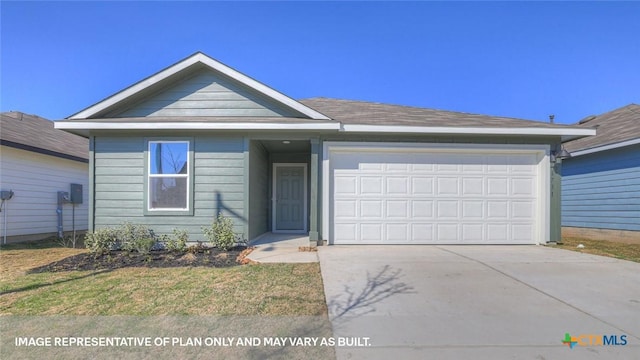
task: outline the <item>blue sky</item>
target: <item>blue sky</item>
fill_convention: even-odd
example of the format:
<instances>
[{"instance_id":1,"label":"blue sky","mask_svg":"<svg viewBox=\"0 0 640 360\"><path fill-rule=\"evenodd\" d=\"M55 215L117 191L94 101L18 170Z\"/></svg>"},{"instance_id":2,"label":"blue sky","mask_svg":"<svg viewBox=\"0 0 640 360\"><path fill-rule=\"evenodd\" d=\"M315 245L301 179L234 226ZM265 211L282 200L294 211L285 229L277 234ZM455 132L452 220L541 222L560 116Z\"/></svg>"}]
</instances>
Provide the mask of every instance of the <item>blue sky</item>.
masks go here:
<instances>
[{"instance_id":1,"label":"blue sky","mask_svg":"<svg viewBox=\"0 0 640 360\"><path fill-rule=\"evenodd\" d=\"M640 100L640 3L628 2L21 2L1 1L0 107L2 111L17 110L53 119L64 118L198 51L202 52L296 99L320 96L380 102L547 121L549 114L555 114L557 123L573 123L589 115L603 113Z\"/></svg>"}]
</instances>

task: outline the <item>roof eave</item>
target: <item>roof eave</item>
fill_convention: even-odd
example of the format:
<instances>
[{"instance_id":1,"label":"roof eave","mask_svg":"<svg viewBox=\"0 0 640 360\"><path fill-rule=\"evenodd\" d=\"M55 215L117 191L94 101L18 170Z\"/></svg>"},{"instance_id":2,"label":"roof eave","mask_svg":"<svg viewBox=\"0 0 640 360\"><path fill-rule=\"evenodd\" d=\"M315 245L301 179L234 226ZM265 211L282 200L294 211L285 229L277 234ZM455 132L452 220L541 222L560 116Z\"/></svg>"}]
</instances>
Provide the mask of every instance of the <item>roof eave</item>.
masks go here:
<instances>
[{"instance_id":1,"label":"roof eave","mask_svg":"<svg viewBox=\"0 0 640 360\"><path fill-rule=\"evenodd\" d=\"M633 145L640 144L640 138L633 139L609 144L608 144L590 148L571 151L570 153L572 157L580 156L598 152L620 148Z\"/></svg>"},{"instance_id":2,"label":"roof eave","mask_svg":"<svg viewBox=\"0 0 640 360\"><path fill-rule=\"evenodd\" d=\"M411 126L373 125L367 125L345 124L342 131L349 132L374 133L396 133L419 134L434 134L477 135L525 135L548 136L561 136L563 140L566 138L577 138L587 136L595 135L596 131L592 129L566 128L548 128L526 127L433 127Z\"/></svg>"},{"instance_id":3,"label":"roof eave","mask_svg":"<svg viewBox=\"0 0 640 360\"><path fill-rule=\"evenodd\" d=\"M121 123L81 121L83 122L61 121L55 123L55 128L75 133L93 130L333 130L337 131L340 130L340 124L336 122L304 123L293 124L289 123L266 123L244 122L131 122Z\"/></svg>"}]
</instances>

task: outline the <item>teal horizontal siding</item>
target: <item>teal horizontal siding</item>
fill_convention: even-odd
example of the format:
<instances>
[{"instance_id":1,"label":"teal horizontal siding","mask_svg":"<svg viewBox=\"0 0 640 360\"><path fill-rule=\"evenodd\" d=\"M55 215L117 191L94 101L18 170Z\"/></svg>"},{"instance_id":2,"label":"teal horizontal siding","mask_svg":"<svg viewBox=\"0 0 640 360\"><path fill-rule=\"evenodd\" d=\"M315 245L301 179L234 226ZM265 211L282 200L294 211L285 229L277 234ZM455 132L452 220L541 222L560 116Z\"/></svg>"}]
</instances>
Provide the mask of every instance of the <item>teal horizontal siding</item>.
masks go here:
<instances>
[{"instance_id":1,"label":"teal horizontal siding","mask_svg":"<svg viewBox=\"0 0 640 360\"><path fill-rule=\"evenodd\" d=\"M640 231L640 144L627 147L580 156L564 160L562 167L562 226Z\"/></svg>"},{"instance_id":2,"label":"teal horizontal siding","mask_svg":"<svg viewBox=\"0 0 640 360\"><path fill-rule=\"evenodd\" d=\"M219 210L234 219L236 232L242 233L244 224L244 204L246 195L244 191L244 153L242 137L202 136L194 136L194 188L192 192L194 208L193 216L151 215L145 216L144 190L144 164L146 145L144 137L95 136L95 181L94 192L95 206L94 219L96 228L116 226L126 221L147 225L159 234L171 233L174 228L187 229L192 241L205 241L201 227L210 225Z\"/></svg>"},{"instance_id":3,"label":"teal horizontal siding","mask_svg":"<svg viewBox=\"0 0 640 360\"><path fill-rule=\"evenodd\" d=\"M168 116L297 116L297 113L273 101L269 101L255 92L237 82L209 70L202 70L176 84L164 89L148 99L134 105L130 108L114 115L120 117L145 117Z\"/></svg>"}]
</instances>

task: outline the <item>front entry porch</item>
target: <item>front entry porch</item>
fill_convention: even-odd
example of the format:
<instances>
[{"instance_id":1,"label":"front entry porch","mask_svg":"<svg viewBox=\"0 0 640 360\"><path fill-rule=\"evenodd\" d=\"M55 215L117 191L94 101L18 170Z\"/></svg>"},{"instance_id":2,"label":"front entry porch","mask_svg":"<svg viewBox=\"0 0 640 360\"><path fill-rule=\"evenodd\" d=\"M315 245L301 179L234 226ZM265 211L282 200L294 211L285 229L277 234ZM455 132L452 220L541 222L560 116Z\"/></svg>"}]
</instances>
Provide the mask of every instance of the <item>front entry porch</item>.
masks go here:
<instances>
[{"instance_id":1,"label":"front entry porch","mask_svg":"<svg viewBox=\"0 0 640 360\"><path fill-rule=\"evenodd\" d=\"M248 181L244 183L248 200L245 204L247 221L245 231L249 240L253 243L266 241L272 244L275 234L288 234L293 236L277 237L277 244L284 240L305 238L307 243L294 246L317 246L319 238L318 225L318 208L319 152L319 139L299 136L284 138L259 138L247 139L245 158L247 162Z\"/></svg>"},{"instance_id":2,"label":"front entry porch","mask_svg":"<svg viewBox=\"0 0 640 360\"><path fill-rule=\"evenodd\" d=\"M267 263L271 262L278 263L299 263L318 262L317 251L308 251L310 242L308 235L279 233L268 232L251 241L250 246L255 246L255 249L249 254L248 258L254 261L262 263Z\"/></svg>"}]
</instances>

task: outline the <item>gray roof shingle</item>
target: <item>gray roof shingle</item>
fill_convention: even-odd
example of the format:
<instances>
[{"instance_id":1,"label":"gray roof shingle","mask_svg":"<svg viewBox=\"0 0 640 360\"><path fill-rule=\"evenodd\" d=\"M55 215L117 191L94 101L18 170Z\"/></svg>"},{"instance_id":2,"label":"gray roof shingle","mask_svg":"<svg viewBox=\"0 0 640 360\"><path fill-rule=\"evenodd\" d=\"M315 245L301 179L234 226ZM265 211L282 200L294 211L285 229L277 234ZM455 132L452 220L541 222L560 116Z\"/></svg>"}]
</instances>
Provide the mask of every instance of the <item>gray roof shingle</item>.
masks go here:
<instances>
[{"instance_id":1,"label":"gray roof shingle","mask_svg":"<svg viewBox=\"0 0 640 360\"><path fill-rule=\"evenodd\" d=\"M578 139L567 142L564 145L569 152L572 152L594 148L602 146L640 138L640 105L633 104L628 105L600 115L594 116L590 116L580 121L575 125L585 128L596 128L597 135Z\"/></svg>"},{"instance_id":2,"label":"gray roof shingle","mask_svg":"<svg viewBox=\"0 0 640 360\"><path fill-rule=\"evenodd\" d=\"M87 160L89 153L89 146L88 139L60 130L54 129L54 122L38 116L25 114L20 112L13 111L0 113L0 138L5 145L17 147L19 146L25 149L47 153L51 155L78 160L82 159Z\"/></svg>"},{"instance_id":3,"label":"gray roof shingle","mask_svg":"<svg viewBox=\"0 0 640 360\"><path fill-rule=\"evenodd\" d=\"M310 98L299 102L345 124L373 125L410 126L441 127L513 127L526 128L530 127L543 128L567 128L567 125L546 123L538 121L511 118L432 109L379 103L325 98Z\"/></svg>"}]
</instances>

